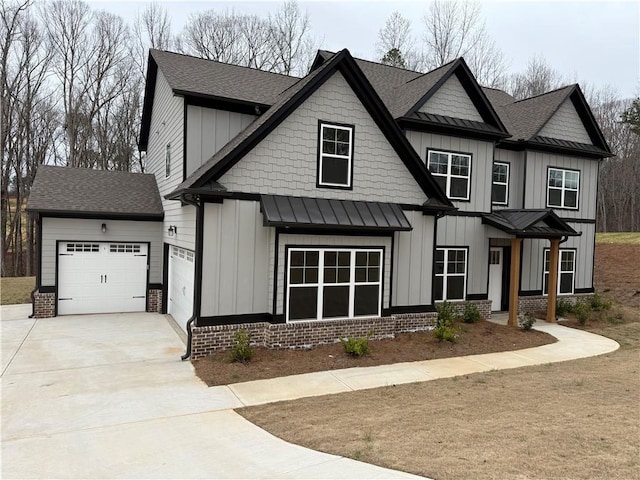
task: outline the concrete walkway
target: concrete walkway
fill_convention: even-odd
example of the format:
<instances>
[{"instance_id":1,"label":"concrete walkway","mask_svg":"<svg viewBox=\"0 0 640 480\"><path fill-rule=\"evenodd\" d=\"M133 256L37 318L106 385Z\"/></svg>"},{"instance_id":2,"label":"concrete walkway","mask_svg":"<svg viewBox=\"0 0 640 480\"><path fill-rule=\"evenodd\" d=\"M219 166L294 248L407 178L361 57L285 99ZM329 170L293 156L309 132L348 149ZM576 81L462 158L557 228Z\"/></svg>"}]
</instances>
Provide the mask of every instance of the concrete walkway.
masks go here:
<instances>
[{"instance_id":1,"label":"concrete walkway","mask_svg":"<svg viewBox=\"0 0 640 480\"><path fill-rule=\"evenodd\" d=\"M616 342L590 333L539 322L535 328L557 336L558 343L525 350L428 361L329 371L208 388L194 375L191 363L178 361L185 346L164 316L153 314L91 315L29 320L30 306L1 307L2 401L2 478L418 478L407 474L332 455L317 452L282 441L242 418L231 409L243 406L448 377L493 370L569 360L608 353L619 348Z\"/></svg>"}]
</instances>

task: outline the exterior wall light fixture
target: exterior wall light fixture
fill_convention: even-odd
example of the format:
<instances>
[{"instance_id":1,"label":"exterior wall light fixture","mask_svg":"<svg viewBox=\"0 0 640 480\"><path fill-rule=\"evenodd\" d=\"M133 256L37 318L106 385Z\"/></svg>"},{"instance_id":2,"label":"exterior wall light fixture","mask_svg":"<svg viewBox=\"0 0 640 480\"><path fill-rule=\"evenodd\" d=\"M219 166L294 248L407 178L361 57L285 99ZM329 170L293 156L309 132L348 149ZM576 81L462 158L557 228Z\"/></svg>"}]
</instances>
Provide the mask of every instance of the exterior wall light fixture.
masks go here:
<instances>
[{"instance_id":1,"label":"exterior wall light fixture","mask_svg":"<svg viewBox=\"0 0 640 480\"><path fill-rule=\"evenodd\" d=\"M170 225L168 229L168 235L170 236L174 236L172 235L177 234L177 227L174 225Z\"/></svg>"},{"instance_id":2,"label":"exterior wall light fixture","mask_svg":"<svg viewBox=\"0 0 640 480\"><path fill-rule=\"evenodd\" d=\"M101 228L102 233L105 234L107 232L107 228L106 223L102 223Z\"/></svg>"}]
</instances>

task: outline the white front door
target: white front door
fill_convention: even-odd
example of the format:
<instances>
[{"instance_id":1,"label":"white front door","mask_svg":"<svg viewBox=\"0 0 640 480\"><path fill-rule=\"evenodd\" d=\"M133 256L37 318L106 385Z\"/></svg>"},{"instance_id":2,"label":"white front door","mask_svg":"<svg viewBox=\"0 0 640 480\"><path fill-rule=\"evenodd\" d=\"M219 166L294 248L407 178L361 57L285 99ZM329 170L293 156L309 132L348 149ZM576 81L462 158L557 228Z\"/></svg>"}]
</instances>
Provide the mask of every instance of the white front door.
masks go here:
<instances>
[{"instance_id":1,"label":"white front door","mask_svg":"<svg viewBox=\"0 0 640 480\"><path fill-rule=\"evenodd\" d=\"M176 246L171 246L169 256L169 279L168 292L169 296L168 311L182 328L186 331L186 325L192 314L193 308L194 282L194 274L195 268L193 252Z\"/></svg>"},{"instance_id":2,"label":"white front door","mask_svg":"<svg viewBox=\"0 0 640 480\"><path fill-rule=\"evenodd\" d=\"M148 244L125 243L69 242L60 242L58 249L58 315L73 314L130 312L146 311L147 269Z\"/></svg>"},{"instance_id":3,"label":"white front door","mask_svg":"<svg viewBox=\"0 0 640 480\"><path fill-rule=\"evenodd\" d=\"M490 248L489 271L489 284L488 299L492 301L492 311L501 311L502 295L503 263L504 265L503 253L504 253L502 248L494 248Z\"/></svg>"}]
</instances>

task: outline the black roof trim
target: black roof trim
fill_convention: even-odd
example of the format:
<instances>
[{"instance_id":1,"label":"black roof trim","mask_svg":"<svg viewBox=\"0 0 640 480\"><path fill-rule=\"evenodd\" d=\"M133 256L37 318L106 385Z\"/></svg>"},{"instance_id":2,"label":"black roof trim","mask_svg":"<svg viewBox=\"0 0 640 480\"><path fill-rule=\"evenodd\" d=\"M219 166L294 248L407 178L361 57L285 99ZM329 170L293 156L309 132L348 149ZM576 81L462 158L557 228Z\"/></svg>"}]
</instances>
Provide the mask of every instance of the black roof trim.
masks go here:
<instances>
[{"instance_id":1,"label":"black roof trim","mask_svg":"<svg viewBox=\"0 0 640 480\"><path fill-rule=\"evenodd\" d=\"M239 113L257 115L267 110L272 105L261 103L249 102L232 98L215 96L189 92L175 89L174 94L184 96L187 105L191 105L222 110ZM255 112L257 108L259 111Z\"/></svg>"},{"instance_id":2,"label":"black roof trim","mask_svg":"<svg viewBox=\"0 0 640 480\"><path fill-rule=\"evenodd\" d=\"M53 210L37 209L29 208L28 212L36 213L45 218L51 217L54 218L67 218L90 219L120 220L143 221L152 221L161 222L164 218L164 213L155 215L148 214L126 213L85 212L76 212Z\"/></svg>"},{"instance_id":3,"label":"black roof trim","mask_svg":"<svg viewBox=\"0 0 640 480\"><path fill-rule=\"evenodd\" d=\"M358 201L318 198L269 195L261 195L261 210L263 214L265 226L291 228L318 229L341 229L353 231L411 231L412 227L399 205L380 202Z\"/></svg>"},{"instance_id":4,"label":"black roof trim","mask_svg":"<svg viewBox=\"0 0 640 480\"><path fill-rule=\"evenodd\" d=\"M579 236L582 234L577 232L562 219L551 209L510 209L508 210L502 210L482 215L482 223L490 225L504 232L515 236L519 238L555 238L567 236ZM547 226L540 226L541 221Z\"/></svg>"},{"instance_id":5,"label":"black roof trim","mask_svg":"<svg viewBox=\"0 0 640 480\"><path fill-rule=\"evenodd\" d=\"M508 138L510 134L501 132L497 128L485 123L434 114L429 114L422 112L417 112L411 117L403 117L396 119L401 127L421 131L434 132L469 138L473 138L493 141Z\"/></svg>"},{"instance_id":6,"label":"black roof trim","mask_svg":"<svg viewBox=\"0 0 640 480\"><path fill-rule=\"evenodd\" d=\"M158 67L150 52L149 51L147 65L147 72L145 84L145 89L140 133L138 141L138 150L142 152L147 150L151 123L151 117L156 85Z\"/></svg>"}]
</instances>

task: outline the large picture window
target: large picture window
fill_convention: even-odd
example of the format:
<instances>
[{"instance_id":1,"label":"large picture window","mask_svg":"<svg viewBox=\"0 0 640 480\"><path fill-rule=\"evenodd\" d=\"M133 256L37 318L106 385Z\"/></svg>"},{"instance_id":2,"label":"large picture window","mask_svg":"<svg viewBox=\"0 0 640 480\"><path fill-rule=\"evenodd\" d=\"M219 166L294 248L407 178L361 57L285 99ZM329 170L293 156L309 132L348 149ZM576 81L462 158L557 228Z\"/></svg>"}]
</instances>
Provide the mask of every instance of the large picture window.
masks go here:
<instances>
[{"instance_id":1,"label":"large picture window","mask_svg":"<svg viewBox=\"0 0 640 480\"><path fill-rule=\"evenodd\" d=\"M559 294L574 294L575 267L575 250L566 250L560 249L559 252L557 292ZM548 288L550 264L550 249L544 249L544 267L543 290L544 295L548 295Z\"/></svg>"},{"instance_id":2,"label":"large picture window","mask_svg":"<svg viewBox=\"0 0 640 480\"><path fill-rule=\"evenodd\" d=\"M334 187L339 188L351 188L353 151L353 126L347 126L324 123L319 123L319 144L318 177L318 186Z\"/></svg>"},{"instance_id":3,"label":"large picture window","mask_svg":"<svg viewBox=\"0 0 640 480\"><path fill-rule=\"evenodd\" d=\"M508 205L509 176L509 164L501 162L494 162L492 172L492 203L495 205Z\"/></svg>"},{"instance_id":4,"label":"large picture window","mask_svg":"<svg viewBox=\"0 0 640 480\"><path fill-rule=\"evenodd\" d=\"M466 291L467 253L467 249L453 248L438 248L436 251L435 268L435 301L452 300L464 300Z\"/></svg>"},{"instance_id":5,"label":"large picture window","mask_svg":"<svg viewBox=\"0 0 640 480\"><path fill-rule=\"evenodd\" d=\"M317 248L289 248L288 253L288 271L286 316L288 321L381 316L382 275L383 249Z\"/></svg>"},{"instance_id":6,"label":"large picture window","mask_svg":"<svg viewBox=\"0 0 640 480\"><path fill-rule=\"evenodd\" d=\"M575 170L568 170L556 168L548 168L547 207L573 209L578 209L579 183L580 172Z\"/></svg>"},{"instance_id":7,"label":"large picture window","mask_svg":"<svg viewBox=\"0 0 640 480\"><path fill-rule=\"evenodd\" d=\"M467 154L438 151L427 151L427 167L448 197L454 200L469 200L470 188L471 155Z\"/></svg>"}]
</instances>

